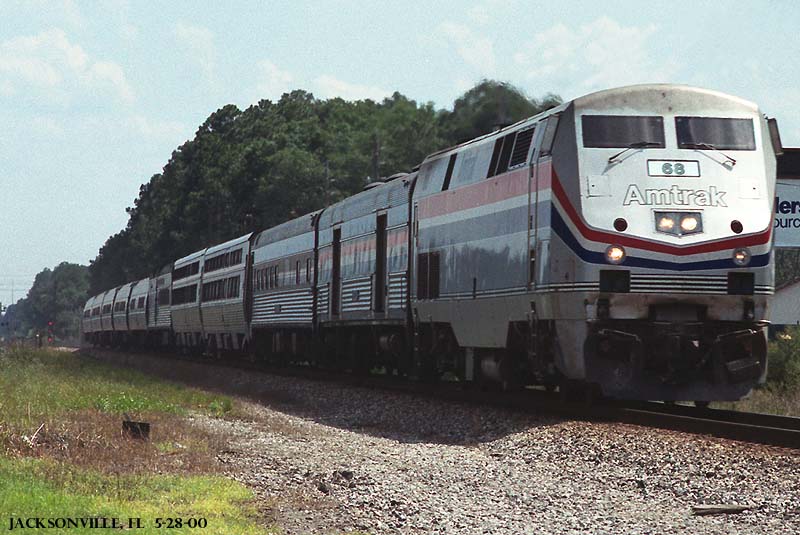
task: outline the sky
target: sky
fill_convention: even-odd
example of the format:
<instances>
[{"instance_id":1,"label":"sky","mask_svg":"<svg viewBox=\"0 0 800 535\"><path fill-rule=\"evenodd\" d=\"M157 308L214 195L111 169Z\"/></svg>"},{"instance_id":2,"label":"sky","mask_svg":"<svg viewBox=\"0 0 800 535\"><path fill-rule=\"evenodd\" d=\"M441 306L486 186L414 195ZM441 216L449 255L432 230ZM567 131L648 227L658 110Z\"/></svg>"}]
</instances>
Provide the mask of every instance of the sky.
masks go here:
<instances>
[{"instance_id":1,"label":"sky","mask_svg":"<svg viewBox=\"0 0 800 535\"><path fill-rule=\"evenodd\" d=\"M290 89L304 88L319 98L380 99L397 91L415 100L446 108L461 94L485 77L511 82L533 98L552 92L567 100L598 90L627 84L661 82L682 83L724 91L758 103L767 115L778 118L784 146L800 146L800 2L656 1L553 2L512 0L365 2L322 2L247 0L220 2L97 0L0 0L0 164L0 303L22 298L38 272L64 261L88 264L109 236L123 229L140 186L161 170L174 149L193 136L198 126L214 111L231 102L243 109L263 98L275 100Z\"/></svg>"}]
</instances>

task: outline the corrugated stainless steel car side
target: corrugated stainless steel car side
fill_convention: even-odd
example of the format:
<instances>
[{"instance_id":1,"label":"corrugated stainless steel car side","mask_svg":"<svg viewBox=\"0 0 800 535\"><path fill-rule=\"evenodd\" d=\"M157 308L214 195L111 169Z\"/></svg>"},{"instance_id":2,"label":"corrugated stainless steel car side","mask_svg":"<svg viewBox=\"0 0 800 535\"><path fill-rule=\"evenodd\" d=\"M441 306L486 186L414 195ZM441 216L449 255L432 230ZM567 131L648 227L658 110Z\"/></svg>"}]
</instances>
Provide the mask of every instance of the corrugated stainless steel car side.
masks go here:
<instances>
[{"instance_id":1,"label":"corrugated stainless steel car side","mask_svg":"<svg viewBox=\"0 0 800 535\"><path fill-rule=\"evenodd\" d=\"M176 342L179 346L190 347L196 346L203 347L205 338L203 331L202 314L200 306L200 298L202 286L202 270L203 256L206 248L175 261L172 274L171 311L172 327L176 337ZM179 270L192 268L190 274L179 278ZM176 297L185 291L191 297L185 301Z\"/></svg>"},{"instance_id":2,"label":"corrugated stainless steel car side","mask_svg":"<svg viewBox=\"0 0 800 535\"><path fill-rule=\"evenodd\" d=\"M209 348L213 350L240 350L247 346L249 338L249 328L246 313L247 300L246 293L248 266L252 233L206 249L203 258L203 270L200 294L203 330ZM220 294L216 285L222 289Z\"/></svg>"},{"instance_id":3,"label":"corrugated stainless steel car side","mask_svg":"<svg viewBox=\"0 0 800 535\"><path fill-rule=\"evenodd\" d=\"M92 315L98 296L92 296L85 303L82 316L81 323L82 342L85 344L91 344L95 343L94 333L95 333L94 319Z\"/></svg>"},{"instance_id":4,"label":"corrugated stainless steel car side","mask_svg":"<svg viewBox=\"0 0 800 535\"><path fill-rule=\"evenodd\" d=\"M118 289L114 298L112 310L113 324L113 330L117 333L125 333L129 330L128 321L128 309L130 293L131 289L135 283L131 282L123 285Z\"/></svg>"},{"instance_id":5,"label":"corrugated stainless steel car side","mask_svg":"<svg viewBox=\"0 0 800 535\"><path fill-rule=\"evenodd\" d=\"M161 268L149 281L147 295L147 339L150 344L165 346L173 343L172 334L171 299L172 273L173 263L169 263Z\"/></svg>"},{"instance_id":6,"label":"corrugated stainless steel car side","mask_svg":"<svg viewBox=\"0 0 800 535\"><path fill-rule=\"evenodd\" d=\"M261 330L272 330L282 327L290 329L307 329L310 333L314 316L313 312L315 269L315 242L316 236L314 223L320 212L315 212L266 230L256 236L253 247L253 262L251 286L253 290L252 319L252 328L256 337Z\"/></svg>"},{"instance_id":7,"label":"corrugated stainless steel car side","mask_svg":"<svg viewBox=\"0 0 800 535\"><path fill-rule=\"evenodd\" d=\"M319 322L323 325L346 322L371 323L405 323L407 307L405 300L408 282L409 197L415 174L401 174L384 183L376 182L368 189L325 209L319 217L318 230L319 234L318 253L319 276L317 285ZM380 256L384 265L377 264ZM334 268L335 258L340 264Z\"/></svg>"},{"instance_id":8,"label":"corrugated stainless steel car side","mask_svg":"<svg viewBox=\"0 0 800 535\"><path fill-rule=\"evenodd\" d=\"M128 326L130 332L143 333L147 330L147 301L150 278L144 278L134 283L130 292L128 308Z\"/></svg>"}]
</instances>

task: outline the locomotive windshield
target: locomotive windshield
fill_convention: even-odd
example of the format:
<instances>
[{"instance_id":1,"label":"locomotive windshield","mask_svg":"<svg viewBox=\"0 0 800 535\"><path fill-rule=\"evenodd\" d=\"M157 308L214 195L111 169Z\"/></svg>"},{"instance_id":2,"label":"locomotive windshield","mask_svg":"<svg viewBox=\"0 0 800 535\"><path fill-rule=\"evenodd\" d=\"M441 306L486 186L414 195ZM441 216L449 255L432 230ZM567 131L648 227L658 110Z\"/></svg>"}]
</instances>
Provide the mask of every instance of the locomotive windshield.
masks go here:
<instances>
[{"instance_id":1,"label":"locomotive windshield","mask_svg":"<svg viewBox=\"0 0 800 535\"><path fill-rule=\"evenodd\" d=\"M724 150L755 150L754 127L751 119L701 117L675 117L679 148L711 149Z\"/></svg>"},{"instance_id":2,"label":"locomotive windshield","mask_svg":"<svg viewBox=\"0 0 800 535\"><path fill-rule=\"evenodd\" d=\"M665 141L663 123L663 117L657 116L623 116L601 115L582 115L583 146L589 148L627 148L635 144L655 148L665 148Z\"/></svg>"}]
</instances>

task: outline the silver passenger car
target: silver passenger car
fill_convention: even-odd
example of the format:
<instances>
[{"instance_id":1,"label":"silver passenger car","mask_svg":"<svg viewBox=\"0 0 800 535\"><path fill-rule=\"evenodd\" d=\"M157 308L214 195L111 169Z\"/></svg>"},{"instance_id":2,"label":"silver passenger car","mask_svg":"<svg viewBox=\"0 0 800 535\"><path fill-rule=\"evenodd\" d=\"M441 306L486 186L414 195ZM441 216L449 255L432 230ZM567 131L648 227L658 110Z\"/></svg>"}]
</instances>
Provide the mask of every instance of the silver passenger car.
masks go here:
<instances>
[{"instance_id":1,"label":"silver passenger car","mask_svg":"<svg viewBox=\"0 0 800 535\"><path fill-rule=\"evenodd\" d=\"M130 294L128 308L128 326L131 334L135 333L137 338L141 338L147 327L146 317L147 315L147 297L149 286L149 279L145 278L134 283L131 289Z\"/></svg>"},{"instance_id":2,"label":"silver passenger car","mask_svg":"<svg viewBox=\"0 0 800 535\"><path fill-rule=\"evenodd\" d=\"M202 284L200 294L202 325L208 350L212 352L227 350L242 350L248 345L249 339L246 292L248 267L250 255L250 240L252 233L209 248L205 250L202 263Z\"/></svg>"},{"instance_id":3,"label":"silver passenger car","mask_svg":"<svg viewBox=\"0 0 800 535\"><path fill-rule=\"evenodd\" d=\"M205 349L205 341L200 304L200 290L202 286L202 267L205 248L178 260L174 264L172 275L171 308L172 326L176 339L176 344L183 348L196 348Z\"/></svg>"},{"instance_id":4,"label":"silver passenger car","mask_svg":"<svg viewBox=\"0 0 800 535\"><path fill-rule=\"evenodd\" d=\"M113 317L113 328L117 339L126 339L127 332L129 331L128 320L128 301L131 289L135 283L131 282L123 285L118 289L114 298L112 311Z\"/></svg>"},{"instance_id":5,"label":"silver passenger car","mask_svg":"<svg viewBox=\"0 0 800 535\"><path fill-rule=\"evenodd\" d=\"M118 288L112 288L103 293L101 299L100 324L102 333L101 334L101 343L104 345L110 345L113 341L113 304Z\"/></svg>"},{"instance_id":6,"label":"silver passenger car","mask_svg":"<svg viewBox=\"0 0 800 535\"><path fill-rule=\"evenodd\" d=\"M407 308L409 215L409 197L414 175L399 174L381 182L372 183L368 189L325 209L319 217L318 230L318 317L321 324L337 325L346 322L360 322L364 324L375 324L405 321Z\"/></svg>"},{"instance_id":7,"label":"silver passenger car","mask_svg":"<svg viewBox=\"0 0 800 535\"><path fill-rule=\"evenodd\" d=\"M313 290L316 278L315 267L315 242L316 236L314 223L319 211L290 221L259 233L254 239L253 250L252 288L253 296L251 327L256 350L267 359L272 355L284 353L299 354L305 349L303 341L310 336L314 321Z\"/></svg>"},{"instance_id":8,"label":"silver passenger car","mask_svg":"<svg viewBox=\"0 0 800 535\"><path fill-rule=\"evenodd\" d=\"M97 300L97 296L92 296L85 302L81 324L82 340L84 344L89 344L94 342L95 323L93 319L92 313L95 307L95 304Z\"/></svg>"},{"instance_id":9,"label":"silver passenger car","mask_svg":"<svg viewBox=\"0 0 800 535\"><path fill-rule=\"evenodd\" d=\"M174 264L170 263L160 269L155 276L149 279L147 293L147 317L146 315L148 343L159 346L169 346L172 342L171 293L172 269Z\"/></svg>"}]
</instances>

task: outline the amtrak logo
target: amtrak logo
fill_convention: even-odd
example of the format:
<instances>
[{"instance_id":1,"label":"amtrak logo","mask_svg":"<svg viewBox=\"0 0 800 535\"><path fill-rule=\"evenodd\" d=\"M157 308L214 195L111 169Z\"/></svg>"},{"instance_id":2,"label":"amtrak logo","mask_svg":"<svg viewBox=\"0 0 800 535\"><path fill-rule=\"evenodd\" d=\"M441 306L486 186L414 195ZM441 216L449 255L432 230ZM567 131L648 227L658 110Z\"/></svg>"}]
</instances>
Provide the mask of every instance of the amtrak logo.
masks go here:
<instances>
[{"instance_id":1,"label":"amtrak logo","mask_svg":"<svg viewBox=\"0 0 800 535\"><path fill-rule=\"evenodd\" d=\"M724 197L727 192L718 190L715 186L711 186L707 189L696 190L692 189L682 189L674 185L667 189L645 189L643 193L637 185L631 184L627 189L623 205L628 206L635 204L650 206L666 206L664 205L727 207Z\"/></svg>"}]
</instances>

